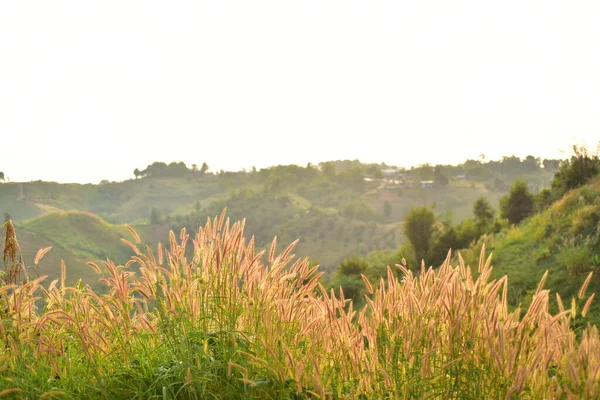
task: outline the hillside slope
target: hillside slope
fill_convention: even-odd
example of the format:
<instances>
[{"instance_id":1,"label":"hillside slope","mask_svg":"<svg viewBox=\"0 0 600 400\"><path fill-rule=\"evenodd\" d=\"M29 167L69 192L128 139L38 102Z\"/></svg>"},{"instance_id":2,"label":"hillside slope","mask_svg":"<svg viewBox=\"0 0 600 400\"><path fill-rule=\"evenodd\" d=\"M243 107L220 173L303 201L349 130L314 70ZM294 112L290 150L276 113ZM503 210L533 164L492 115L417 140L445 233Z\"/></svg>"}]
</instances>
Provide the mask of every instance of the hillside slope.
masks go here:
<instances>
[{"instance_id":1,"label":"hillside slope","mask_svg":"<svg viewBox=\"0 0 600 400\"><path fill-rule=\"evenodd\" d=\"M530 218L519 225L486 238L482 238L476 246L461 253L470 264L474 266L482 243L486 243L487 252L493 252L494 276L508 275L510 280L509 299L513 305L526 304L530 301L540 279L547 269L549 274L545 287L560 294L567 307L574 296L576 297L579 289L589 272L594 272L594 276L587 293L600 292L600 177L581 187L571 191L545 211ZM592 305L589 321L596 324L600 324L600 299L596 299Z\"/></svg>"},{"instance_id":2,"label":"hillside slope","mask_svg":"<svg viewBox=\"0 0 600 400\"><path fill-rule=\"evenodd\" d=\"M40 275L49 275L50 280L60 276L60 263L63 259L69 271L68 276L72 279L82 278L85 282L95 274L85 262L90 261L99 262L109 258L117 263L125 263L134 252L127 245L122 242L120 238L130 238L131 234L124 225L111 225L96 215L90 213L75 211L66 212L61 211L47 214L17 225L17 237L20 243L26 265L32 265L36 254L40 248L52 246L52 250L48 252L38 266L30 271Z\"/></svg>"},{"instance_id":3,"label":"hillside slope","mask_svg":"<svg viewBox=\"0 0 600 400\"><path fill-rule=\"evenodd\" d=\"M148 220L152 208L156 208L163 214L192 210L195 203L216 198L230 189L213 175L204 177L166 178L155 179L151 178L95 185L89 184L62 184L51 182L42 182L4 183L0 185L0 213L7 213L13 221L20 222L41 215L57 211L77 210L91 212L115 223L132 223L141 219Z\"/></svg>"},{"instance_id":4,"label":"hillside slope","mask_svg":"<svg viewBox=\"0 0 600 400\"><path fill-rule=\"evenodd\" d=\"M445 187L423 188L419 187L400 189L380 189L364 195L362 199L374 209L384 213L386 201L390 207L390 215L386 220L390 222L402 221L405 215L409 213L412 207L436 204L435 210L439 213L451 212L452 223L458 223L472 216L473 205L480 196L484 196L494 208L498 208L500 199L506 192L487 189L481 185L465 185L461 182L455 182Z\"/></svg>"},{"instance_id":5,"label":"hillside slope","mask_svg":"<svg viewBox=\"0 0 600 400\"><path fill-rule=\"evenodd\" d=\"M313 260L319 262L324 270L328 272L345 258L355 254L365 254L373 250L395 248L400 244L399 228L387 226L377 222L378 214L358 200L358 196L339 190L349 201L342 201L335 207L323 207L328 204L318 205L318 199L304 197L293 191L283 192L276 195L269 195L262 191L250 192L244 191L221 201L211 203L189 228L194 231L209 218L219 214L227 207L227 216L234 220L246 219L246 231L248 235L254 235L259 247L268 247L276 234L278 238L278 249L283 250L290 242L300 239L294 251L299 256L309 256Z\"/></svg>"}]
</instances>

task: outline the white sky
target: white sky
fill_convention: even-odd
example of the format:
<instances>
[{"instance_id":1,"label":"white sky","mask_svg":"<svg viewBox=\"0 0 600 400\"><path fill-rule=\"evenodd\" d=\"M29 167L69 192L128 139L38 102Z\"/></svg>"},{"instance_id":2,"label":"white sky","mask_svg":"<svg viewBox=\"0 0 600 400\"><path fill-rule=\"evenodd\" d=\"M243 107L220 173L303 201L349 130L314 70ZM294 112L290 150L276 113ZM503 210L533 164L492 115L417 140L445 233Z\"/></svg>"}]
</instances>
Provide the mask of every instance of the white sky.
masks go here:
<instances>
[{"instance_id":1,"label":"white sky","mask_svg":"<svg viewBox=\"0 0 600 400\"><path fill-rule=\"evenodd\" d=\"M340 159L356 159L407 166L423 163L458 163L483 153L491 160L510 154L557 158L569 156L571 143L579 143L595 149L600 137L600 1L403 1L351 0L127 1L5 1L0 1L0 169L13 181L43 180L86 182L129 179L133 170L157 161L207 162L213 171Z\"/></svg>"}]
</instances>

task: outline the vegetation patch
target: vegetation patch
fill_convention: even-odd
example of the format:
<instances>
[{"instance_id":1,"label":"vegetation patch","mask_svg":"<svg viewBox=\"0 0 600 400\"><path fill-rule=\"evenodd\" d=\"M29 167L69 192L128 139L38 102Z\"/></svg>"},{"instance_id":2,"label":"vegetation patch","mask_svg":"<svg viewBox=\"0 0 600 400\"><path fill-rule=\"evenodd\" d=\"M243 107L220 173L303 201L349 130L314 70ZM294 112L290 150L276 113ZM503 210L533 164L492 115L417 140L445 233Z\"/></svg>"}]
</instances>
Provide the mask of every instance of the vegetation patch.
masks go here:
<instances>
[{"instance_id":1,"label":"vegetation patch","mask_svg":"<svg viewBox=\"0 0 600 400\"><path fill-rule=\"evenodd\" d=\"M593 296L586 295L593 276L589 275L570 304L559 299L558 313L550 312L550 292L544 289L545 274L526 309L508 309L508 278L493 279L490 261L482 250L476 272L461 262L451 267L449 257L437 271L423 268L416 275L404 265L399 266L400 277L388 266L387 278L374 286L364 277L366 290L365 305L359 313L343 291L329 292L318 282L322 273L306 259L294 259L292 244L277 254L275 239L267 253L257 251L253 240L245 241L243 223L230 224L224 214L207 223L192 239L183 229L177 237L172 231L167 245L141 252L139 235L133 231L131 246L136 254L124 267L110 262L91 266L110 289L102 295L85 285L66 286L66 270L46 287L43 278L23 279L14 229L9 221L4 240L5 271L0 280L0 394L9 398L44 398L55 397L129 399L133 398L324 399L439 398L595 398L599 397L600 337L595 327L588 327L578 334L572 327L573 319L588 314ZM186 246L193 246L193 258L186 257Z\"/></svg>"}]
</instances>

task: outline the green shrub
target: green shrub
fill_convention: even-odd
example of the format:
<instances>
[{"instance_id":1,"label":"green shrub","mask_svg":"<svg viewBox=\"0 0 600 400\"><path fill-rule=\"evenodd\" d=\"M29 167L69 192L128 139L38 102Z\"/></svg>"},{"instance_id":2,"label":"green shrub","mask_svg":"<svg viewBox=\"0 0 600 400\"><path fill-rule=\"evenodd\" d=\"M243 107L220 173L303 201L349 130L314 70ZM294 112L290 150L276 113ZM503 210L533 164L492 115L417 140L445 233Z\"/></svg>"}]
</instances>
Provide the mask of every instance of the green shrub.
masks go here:
<instances>
[{"instance_id":1,"label":"green shrub","mask_svg":"<svg viewBox=\"0 0 600 400\"><path fill-rule=\"evenodd\" d=\"M600 193L592 188L588 185L584 185L586 186L582 186L579 190L579 195L589 204L593 204L597 202L600 197Z\"/></svg>"},{"instance_id":2,"label":"green shrub","mask_svg":"<svg viewBox=\"0 0 600 400\"><path fill-rule=\"evenodd\" d=\"M557 256L557 260L559 264L565 266L567 269L570 277L576 278L589 273L592 268L593 262L593 255L588 246L579 246L574 243L574 240L569 240L565 245L561 246L560 250Z\"/></svg>"},{"instance_id":3,"label":"green shrub","mask_svg":"<svg viewBox=\"0 0 600 400\"><path fill-rule=\"evenodd\" d=\"M456 227L456 231L460 245L460 248L467 247L471 243L476 240L480 237L480 230L478 225L474 219L470 218L464 220Z\"/></svg>"},{"instance_id":4,"label":"green shrub","mask_svg":"<svg viewBox=\"0 0 600 400\"><path fill-rule=\"evenodd\" d=\"M574 192L570 192L563 197L555 203L554 209L555 209L559 216L565 214L569 213L571 209L577 206L579 202L579 196Z\"/></svg>"},{"instance_id":5,"label":"green shrub","mask_svg":"<svg viewBox=\"0 0 600 400\"><path fill-rule=\"evenodd\" d=\"M548 224L543 225L543 238L548 238L554 234L556 229L553 223L551 222L546 223Z\"/></svg>"},{"instance_id":6,"label":"green shrub","mask_svg":"<svg viewBox=\"0 0 600 400\"><path fill-rule=\"evenodd\" d=\"M600 173L600 159L597 154L591 154L583 147L573 146L573 154L570 160L562 162L559 169L556 173L552 185L555 199L559 198L569 190L582 186L593 177Z\"/></svg>"},{"instance_id":7,"label":"green shrub","mask_svg":"<svg viewBox=\"0 0 600 400\"><path fill-rule=\"evenodd\" d=\"M552 194L551 190L547 189L543 189L538 193L534 196L534 208L536 212L541 212L545 210L552 205L553 200L552 198Z\"/></svg>"},{"instance_id":8,"label":"green shrub","mask_svg":"<svg viewBox=\"0 0 600 400\"><path fill-rule=\"evenodd\" d=\"M588 237L596 234L596 232L600 223L600 205L586 205L574 211L571 223L570 232L574 237L580 235L584 237Z\"/></svg>"}]
</instances>

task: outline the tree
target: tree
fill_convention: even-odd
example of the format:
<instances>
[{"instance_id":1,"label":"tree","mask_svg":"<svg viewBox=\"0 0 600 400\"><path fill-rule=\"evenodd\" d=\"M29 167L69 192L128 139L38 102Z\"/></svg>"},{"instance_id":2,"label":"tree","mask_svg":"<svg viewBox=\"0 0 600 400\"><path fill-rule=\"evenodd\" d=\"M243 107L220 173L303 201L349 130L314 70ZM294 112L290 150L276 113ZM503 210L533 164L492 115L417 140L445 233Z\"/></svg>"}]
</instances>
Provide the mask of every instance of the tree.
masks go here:
<instances>
[{"instance_id":1,"label":"tree","mask_svg":"<svg viewBox=\"0 0 600 400\"><path fill-rule=\"evenodd\" d=\"M335 180L342 185L350 188L355 191L360 192L364 191L366 184L362 172L360 168L359 167L348 169L336 176Z\"/></svg>"},{"instance_id":2,"label":"tree","mask_svg":"<svg viewBox=\"0 0 600 400\"><path fill-rule=\"evenodd\" d=\"M534 197L534 206L535 212L541 212L546 209L550 207L552 203L552 191L548 189L544 189L537 193Z\"/></svg>"},{"instance_id":3,"label":"tree","mask_svg":"<svg viewBox=\"0 0 600 400\"><path fill-rule=\"evenodd\" d=\"M508 195L501 198L500 205L500 209L502 218L506 218L512 224L517 224L526 218L532 213L534 204L534 198L532 194L530 194L527 186L527 182L519 178L513 185Z\"/></svg>"},{"instance_id":4,"label":"tree","mask_svg":"<svg viewBox=\"0 0 600 400\"><path fill-rule=\"evenodd\" d=\"M513 155L509 157L503 157L502 164L502 171L504 175L513 176L518 176L521 172L521 162L520 158Z\"/></svg>"},{"instance_id":5,"label":"tree","mask_svg":"<svg viewBox=\"0 0 600 400\"><path fill-rule=\"evenodd\" d=\"M544 168L544 170L553 171L558 170L560 166L560 160L556 159L544 159L542 164Z\"/></svg>"},{"instance_id":6,"label":"tree","mask_svg":"<svg viewBox=\"0 0 600 400\"><path fill-rule=\"evenodd\" d=\"M333 282L334 286L341 286L343 290L345 298L353 300L355 304L362 304L362 295L364 292L364 283L360 274L364 274L369 266L368 262L358 256L354 256L346 259L339 265Z\"/></svg>"},{"instance_id":7,"label":"tree","mask_svg":"<svg viewBox=\"0 0 600 400\"><path fill-rule=\"evenodd\" d=\"M171 162L168 166L166 171L165 172L165 176L174 177L180 177L185 176L188 172L189 174L189 170L184 162Z\"/></svg>"},{"instance_id":8,"label":"tree","mask_svg":"<svg viewBox=\"0 0 600 400\"><path fill-rule=\"evenodd\" d=\"M368 263L363 259L357 256L345 259L339 266L338 269L338 273L342 275L359 275L365 272L368 267Z\"/></svg>"},{"instance_id":9,"label":"tree","mask_svg":"<svg viewBox=\"0 0 600 400\"><path fill-rule=\"evenodd\" d=\"M135 180L136 178L137 180L139 176L140 177L142 175L138 168L137 167L134 171Z\"/></svg>"},{"instance_id":10,"label":"tree","mask_svg":"<svg viewBox=\"0 0 600 400\"><path fill-rule=\"evenodd\" d=\"M425 181L433 180L434 178L434 167L427 163L420 165L416 168L416 172L420 180Z\"/></svg>"},{"instance_id":11,"label":"tree","mask_svg":"<svg viewBox=\"0 0 600 400\"><path fill-rule=\"evenodd\" d=\"M168 167L166 163L162 162L154 162L153 164L149 165L143 173L149 175L153 176L157 176L164 175L164 174Z\"/></svg>"},{"instance_id":12,"label":"tree","mask_svg":"<svg viewBox=\"0 0 600 400\"><path fill-rule=\"evenodd\" d=\"M482 233L486 226L488 226L492 221L494 217L494 211L492 207L488 201L484 196L480 196L475 202L473 208L473 214L475 218L480 233Z\"/></svg>"},{"instance_id":13,"label":"tree","mask_svg":"<svg viewBox=\"0 0 600 400\"><path fill-rule=\"evenodd\" d=\"M416 173L420 180L425 181L429 181L433 180L433 173L434 169L433 168L429 163L425 163L418 166L415 170Z\"/></svg>"},{"instance_id":14,"label":"tree","mask_svg":"<svg viewBox=\"0 0 600 400\"><path fill-rule=\"evenodd\" d=\"M484 180L488 178L489 172L483 165L480 160L472 160L470 159L465 161L463 165L463 170L468 180L480 180L478 181Z\"/></svg>"},{"instance_id":15,"label":"tree","mask_svg":"<svg viewBox=\"0 0 600 400\"><path fill-rule=\"evenodd\" d=\"M555 199L559 198L569 190L583 185L591 178L600 173L600 159L597 154L590 155L586 148L573 145L573 154L570 160L563 161L554 177L552 184L552 188L555 192Z\"/></svg>"},{"instance_id":16,"label":"tree","mask_svg":"<svg viewBox=\"0 0 600 400\"><path fill-rule=\"evenodd\" d=\"M0 180L4 181L5 179L5 177L4 172L0 172Z\"/></svg>"},{"instance_id":17,"label":"tree","mask_svg":"<svg viewBox=\"0 0 600 400\"><path fill-rule=\"evenodd\" d=\"M322 175L330 179L334 178L336 174L336 170L335 165L331 162L326 162L320 164Z\"/></svg>"},{"instance_id":18,"label":"tree","mask_svg":"<svg viewBox=\"0 0 600 400\"><path fill-rule=\"evenodd\" d=\"M207 163L205 162L203 162L200 170L200 173L205 174L209 169L209 167Z\"/></svg>"},{"instance_id":19,"label":"tree","mask_svg":"<svg viewBox=\"0 0 600 400\"><path fill-rule=\"evenodd\" d=\"M456 229L448 224L444 224L443 229L432 248L430 259L432 265L437 266L441 265L446 259L448 251L451 249L455 251L463 247Z\"/></svg>"},{"instance_id":20,"label":"tree","mask_svg":"<svg viewBox=\"0 0 600 400\"><path fill-rule=\"evenodd\" d=\"M539 169L540 165L540 159L533 156L532 155L528 155L522 162L522 170L527 173L530 173L535 172Z\"/></svg>"},{"instance_id":21,"label":"tree","mask_svg":"<svg viewBox=\"0 0 600 400\"><path fill-rule=\"evenodd\" d=\"M404 220L404 233L412 245L414 249L417 262L419 263L423 260L428 259L433 245L433 236L436 222L436 218L432 210L426 206L422 206L424 207L412 208Z\"/></svg>"},{"instance_id":22,"label":"tree","mask_svg":"<svg viewBox=\"0 0 600 400\"><path fill-rule=\"evenodd\" d=\"M443 168L444 167L440 165L436 165L434 169L433 177L436 184L443 185L448 185L449 181L448 175L444 172Z\"/></svg>"}]
</instances>

